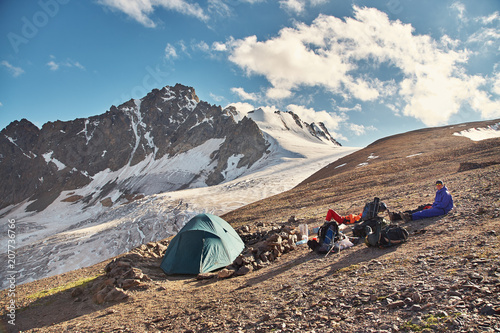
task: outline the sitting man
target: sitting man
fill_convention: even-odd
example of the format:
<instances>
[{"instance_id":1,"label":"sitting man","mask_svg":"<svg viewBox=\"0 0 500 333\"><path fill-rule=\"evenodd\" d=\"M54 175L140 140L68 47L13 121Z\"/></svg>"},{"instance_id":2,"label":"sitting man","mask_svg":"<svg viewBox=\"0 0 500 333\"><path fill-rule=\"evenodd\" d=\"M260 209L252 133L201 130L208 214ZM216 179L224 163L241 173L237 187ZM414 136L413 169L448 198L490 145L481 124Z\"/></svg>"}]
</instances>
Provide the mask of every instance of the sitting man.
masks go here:
<instances>
[{"instance_id":1,"label":"sitting man","mask_svg":"<svg viewBox=\"0 0 500 333\"><path fill-rule=\"evenodd\" d=\"M451 195L442 180L438 180L436 183L436 193L435 197L434 202L430 208L421 210L416 212L412 214L405 212L400 214L402 218L405 222L443 215L447 214L453 207L453 200Z\"/></svg>"}]
</instances>

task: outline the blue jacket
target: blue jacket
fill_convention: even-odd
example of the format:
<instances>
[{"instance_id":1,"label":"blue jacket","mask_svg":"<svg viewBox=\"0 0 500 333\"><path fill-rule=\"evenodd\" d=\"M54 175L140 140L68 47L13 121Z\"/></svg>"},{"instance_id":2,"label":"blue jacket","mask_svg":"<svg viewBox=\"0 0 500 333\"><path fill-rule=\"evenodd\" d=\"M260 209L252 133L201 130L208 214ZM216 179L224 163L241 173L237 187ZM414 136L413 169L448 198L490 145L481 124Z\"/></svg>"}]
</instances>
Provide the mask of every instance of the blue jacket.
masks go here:
<instances>
[{"instance_id":1,"label":"blue jacket","mask_svg":"<svg viewBox=\"0 0 500 333\"><path fill-rule=\"evenodd\" d=\"M439 208L444 210L446 215L453 207L453 200L451 195L445 185L444 187L437 191L433 205L432 204L433 208Z\"/></svg>"}]
</instances>

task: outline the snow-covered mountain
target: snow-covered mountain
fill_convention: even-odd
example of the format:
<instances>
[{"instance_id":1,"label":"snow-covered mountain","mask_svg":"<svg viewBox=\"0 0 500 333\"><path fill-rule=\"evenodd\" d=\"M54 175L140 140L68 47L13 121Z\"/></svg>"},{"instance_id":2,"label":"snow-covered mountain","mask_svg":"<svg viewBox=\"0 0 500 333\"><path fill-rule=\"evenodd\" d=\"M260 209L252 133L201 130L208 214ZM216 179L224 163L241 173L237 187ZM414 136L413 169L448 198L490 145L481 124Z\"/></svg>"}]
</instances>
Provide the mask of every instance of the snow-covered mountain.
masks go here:
<instances>
[{"instance_id":1,"label":"snow-covered mountain","mask_svg":"<svg viewBox=\"0 0 500 333\"><path fill-rule=\"evenodd\" d=\"M143 243L159 240L174 234L194 215L203 212L222 214L262 198L288 190L325 165L357 149L341 147L322 124L307 124L292 112L268 112L260 109L244 114L232 107L225 109L198 100L193 88L178 85L154 90L142 99L129 101L98 116L66 122L46 123L41 130L26 120L13 123L0 132L0 172L2 176L0 216L16 223L16 260L17 282L21 283L93 264L124 252ZM1 237L7 237L7 226L3 223ZM0 272L3 276L6 272L2 266Z\"/></svg>"}]
</instances>

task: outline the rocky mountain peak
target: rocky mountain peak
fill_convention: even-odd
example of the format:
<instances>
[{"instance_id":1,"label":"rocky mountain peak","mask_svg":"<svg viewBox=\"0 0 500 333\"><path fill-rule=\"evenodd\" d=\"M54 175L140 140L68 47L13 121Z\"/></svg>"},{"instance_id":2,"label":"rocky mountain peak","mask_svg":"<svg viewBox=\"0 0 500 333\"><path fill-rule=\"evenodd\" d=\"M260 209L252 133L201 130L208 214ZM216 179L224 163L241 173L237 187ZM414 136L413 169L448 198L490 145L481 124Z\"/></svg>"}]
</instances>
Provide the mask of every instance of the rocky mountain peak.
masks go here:
<instances>
[{"instance_id":1,"label":"rocky mountain peak","mask_svg":"<svg viewBox=\"0 0 500 333\"><path fill-rule=\"evenodd\" d=\"M336 145L341 146L341 144L333 138L326 127L322 121L317 124L313 122L309 124L301 120L299 116L291 111L285 111L290 114L291 114L298 126L302 128L306 128L312 136L316 137L321 140L325 140L330 142Z\"/></svg>"}]
</instances>

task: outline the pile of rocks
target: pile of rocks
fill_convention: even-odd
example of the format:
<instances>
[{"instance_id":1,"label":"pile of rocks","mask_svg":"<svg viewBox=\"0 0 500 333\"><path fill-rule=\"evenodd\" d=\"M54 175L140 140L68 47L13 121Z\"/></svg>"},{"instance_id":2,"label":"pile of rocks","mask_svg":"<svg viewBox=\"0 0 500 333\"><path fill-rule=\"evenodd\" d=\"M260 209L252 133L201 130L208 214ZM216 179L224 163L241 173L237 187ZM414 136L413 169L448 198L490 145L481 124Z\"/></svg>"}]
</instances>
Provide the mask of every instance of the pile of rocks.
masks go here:
<instances>
[{"instance_id":1,"label":"pile of rocks","mask_svg":"<svg viewBox=\"0 0 500 333\"><path fill-rule=\"evenodd\" d=\"M163 241L155 242L150 242L146 244L143 244L131 250L132 253L135 253L140 255L145 258L163 258L164 255L168 247L169 241L167 240L161 240Z\"/></svg>"},{"instance_id":2,"label":"pile of rocks","mask_svg":"<svg viewBox=\"0 0 500 333\"><path fill-rule=\"evenodd\" d=\"M244 242L246 246L243 252L236 258L232 264L221 270L216 274L220 278L228 278L234 276L239 276L247 274L254 270L260 269L268 265L285 254L296 249L296 244L299 238L303 238L299 230L293 226L284 224L280 226L272 225L267 226L261 223L256 226L257 230L252 232L250 226L244 226L236 230L240 237ZM214 275L200 275L199 278L204 278L214 276Z\"/></svg>"},{"instance_id":3,"label":"pile of rocks","mask_svg":"<svg viewBox=\"0 0 500 333\"><path fill-rule=\"evenodd\" d=\"M111 261L104 269L106 274L97 278L88 289L92 297L92 301L97 304L100 304L108 302L117 302L127 300L130 296L126 291L133 288L140 288L142 285L147 287L144 283L152 280L137 267L132 267L133 255L127 257L117 258ZM81 301L85 291L81 286L72 290L72 297L77 301Z\"/></svg>"}]
</instances>

